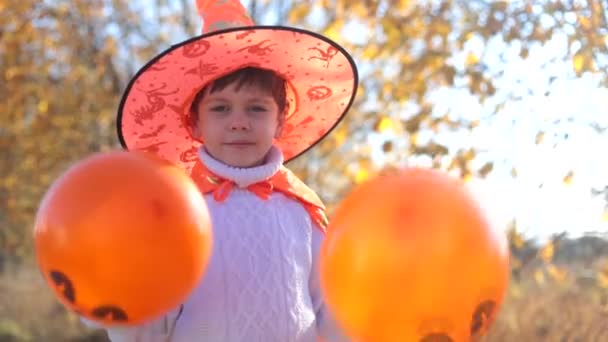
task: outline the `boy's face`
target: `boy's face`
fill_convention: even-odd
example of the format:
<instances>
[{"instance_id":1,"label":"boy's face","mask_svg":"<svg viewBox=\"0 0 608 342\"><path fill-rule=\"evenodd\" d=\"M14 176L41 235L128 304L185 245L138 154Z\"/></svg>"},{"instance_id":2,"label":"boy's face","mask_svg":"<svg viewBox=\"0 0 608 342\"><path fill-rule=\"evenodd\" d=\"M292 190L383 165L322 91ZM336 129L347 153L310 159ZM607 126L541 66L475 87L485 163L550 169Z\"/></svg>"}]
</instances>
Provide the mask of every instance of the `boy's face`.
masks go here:
<instances>
[{"instance_id":1,"label":"boy's face","mask_svg":"<svg viewBox=\"0 0 608 342\"><path fill-rule=\"evenodd\" d=\"M194 124L193 134L203 141L207 152L216 159L230 166L243 168L257 166L262 164L273 143L273 138L279 137L282 126L282 116L279 112L278 106L271 94L262 90L255 86L244 86L237 91L236 84L230 84L222 90L204 94L196 109L198 116Z\"/></svg>"}]
</instances>

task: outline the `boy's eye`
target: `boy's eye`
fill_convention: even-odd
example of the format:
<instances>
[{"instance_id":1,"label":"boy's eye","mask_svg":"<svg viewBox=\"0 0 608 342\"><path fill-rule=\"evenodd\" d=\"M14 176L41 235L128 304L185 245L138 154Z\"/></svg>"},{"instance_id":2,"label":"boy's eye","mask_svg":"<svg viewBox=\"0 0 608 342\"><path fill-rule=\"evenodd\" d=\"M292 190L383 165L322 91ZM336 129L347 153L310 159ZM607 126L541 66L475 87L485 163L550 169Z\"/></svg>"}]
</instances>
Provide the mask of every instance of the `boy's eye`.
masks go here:
<instances>
[{"instance_id":1,"label":"boy's eye","mask_svg":"<svg viewBox=\"0 0 608 342\"><path fill-rule=\"evenodd\" d=\"M211 107L211 111L218 112L224 112L228 110L228 106L224 105L219 105Z\"/></svg>"},{"instance_id":2,"label":"boy's eye","mask_svg":"<svg viewBox=\"0 0 608 342\"><path fill-rule=\"evenodd\" d=\"M259 112L266 111L266 108L261 106L252 106L251 109L253 111Z\"/></svg>"}]
</instances>

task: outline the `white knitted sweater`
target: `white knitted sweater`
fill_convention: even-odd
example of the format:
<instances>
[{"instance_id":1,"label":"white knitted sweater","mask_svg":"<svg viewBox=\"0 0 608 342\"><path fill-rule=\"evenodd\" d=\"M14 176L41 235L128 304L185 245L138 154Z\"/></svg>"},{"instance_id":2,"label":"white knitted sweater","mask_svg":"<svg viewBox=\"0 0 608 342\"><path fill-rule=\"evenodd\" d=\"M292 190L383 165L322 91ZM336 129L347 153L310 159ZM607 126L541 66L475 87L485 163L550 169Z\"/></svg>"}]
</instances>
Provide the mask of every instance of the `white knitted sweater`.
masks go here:
<instances>
[{"instance_id":1,"label":"white knitted sweater","mask_svg":"<svg viewBox=\"0 0 608 342\"><path fill-rule=\"evenodd\" d=\"M326 341L347 341L331 317L321 295L318 270L319 249L323 236L322 232L315 226L306 210L297 202L275 191L266 201L247 190L247 186L270 177L278 171L283 161L281 152L273 147L265 164L258 167L242 169L230 167L214 159L201 149L200 160L215 174L234 181L237 185L223 202L216 202L211 194L206 196L214 231L214 243L210 263L201 283L196 287L184 304L160 320L138 328L108 328L108 334L112 342L153 342L160 341L183 342L317 342L320 336Z\"/></svg>"}]
</instances>

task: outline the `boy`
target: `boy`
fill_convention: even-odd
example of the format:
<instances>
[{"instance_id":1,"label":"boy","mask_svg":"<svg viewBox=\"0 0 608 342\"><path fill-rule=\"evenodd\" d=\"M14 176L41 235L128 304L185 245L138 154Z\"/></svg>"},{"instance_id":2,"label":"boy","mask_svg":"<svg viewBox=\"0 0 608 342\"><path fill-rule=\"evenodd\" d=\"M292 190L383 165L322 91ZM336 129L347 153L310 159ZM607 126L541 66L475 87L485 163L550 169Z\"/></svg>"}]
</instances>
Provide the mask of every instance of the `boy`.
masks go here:
<instances>
[{"instance_id":1,"label":"boy","mask_svg":"<svg viewBox=\"0 0 608 342\"><path fill-rule=\"evenodd\" d=\"M108 328L111 341L277 341L346 341L324 303L319 283L318 260L326 222L323 205L315 193L283 166L284 162L294 158L315 144L332 129L347 111L354 98L357 84L356 67L349 55L335 43L314 33L291 28L253 26L239 1L197 1L205 23L204 31L242 23L245 27L208 33L173 47L144 67L129 85L120 107L118 125L121 144L130 150L147 150L181 166L192 175L207 200L214 231L214 247L207 271L201 282L183 304L158 321L134 328Z\"/></svg>"}]
</instances>

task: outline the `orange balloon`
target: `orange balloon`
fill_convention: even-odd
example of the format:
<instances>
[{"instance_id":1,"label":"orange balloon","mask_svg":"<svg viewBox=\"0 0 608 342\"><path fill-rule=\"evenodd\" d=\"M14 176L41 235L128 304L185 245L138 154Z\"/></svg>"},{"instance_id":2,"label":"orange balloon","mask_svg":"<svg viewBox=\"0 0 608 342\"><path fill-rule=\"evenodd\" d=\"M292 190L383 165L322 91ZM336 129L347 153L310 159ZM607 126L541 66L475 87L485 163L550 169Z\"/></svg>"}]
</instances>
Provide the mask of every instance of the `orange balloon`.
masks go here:
<instances>
[{"instance_id":1,"label":"orange balloon","mask_svg":"<svg viewBox=\"0 0 608 342\"><path fill-rule=\"evenodd\" d=\"M75 164L54 182L43 198L37 214L34 233L37 262L40 270L54 293L66 307L85 317L108 326L119 325L135 325L157 318L180 305L201 279L207 266L212 246L212 228L205 200L189 176L180 169L152 155L138 152L117 151L93 155Z\"/></svg>"},{"instance_id":2,"label":"orange balloon","mask_svg":"<svg viewBox=\"0 0 608 342\"><path fill-rule=\"evenodd\" d=\"M359 186L341 202L331 220L321 252L321 284L328 305L345 330L356 340L366 342L441 341L468 341L485 333L493 321L502 302L509 280L509 251L505 233L492 228L475 201L461 182L438 171L419 168L410 168L375 178Z\"/></svg>"}]
</instances>

